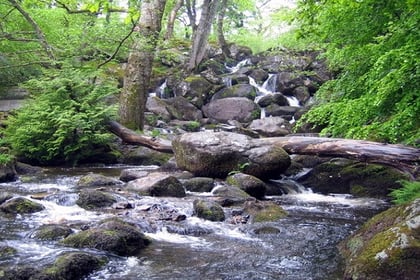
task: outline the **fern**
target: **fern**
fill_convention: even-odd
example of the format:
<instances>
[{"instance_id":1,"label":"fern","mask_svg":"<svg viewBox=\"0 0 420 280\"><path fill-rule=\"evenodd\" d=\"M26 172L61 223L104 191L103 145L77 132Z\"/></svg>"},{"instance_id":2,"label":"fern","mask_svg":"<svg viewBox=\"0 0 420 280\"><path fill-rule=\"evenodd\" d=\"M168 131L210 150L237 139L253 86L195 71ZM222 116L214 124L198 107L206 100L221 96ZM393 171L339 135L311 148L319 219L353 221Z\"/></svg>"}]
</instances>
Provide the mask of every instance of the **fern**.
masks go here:
<instances>
[{"instance_id":1,"label":"fern","mask_svg":"<svg viewBox=\"0 0 420 280\"><path fill-rule=\"evenodd\" d=\"M412 181L414 182L407 181L403 181L401 182L403 186L402 188L393 190L389 195L393 198L393 202L397 204L402 204L410 202L418 198L420 198L420 181Z\"/></svg>"}]
</instances>

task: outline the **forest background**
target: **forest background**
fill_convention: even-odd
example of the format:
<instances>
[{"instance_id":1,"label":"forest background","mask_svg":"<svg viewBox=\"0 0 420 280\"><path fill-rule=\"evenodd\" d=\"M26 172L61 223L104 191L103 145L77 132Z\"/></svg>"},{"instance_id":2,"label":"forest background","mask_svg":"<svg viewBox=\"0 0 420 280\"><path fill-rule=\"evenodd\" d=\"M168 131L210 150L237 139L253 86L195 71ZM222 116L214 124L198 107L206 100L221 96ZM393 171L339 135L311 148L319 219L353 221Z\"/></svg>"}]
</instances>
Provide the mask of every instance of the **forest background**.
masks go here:
<instances>
[{"instance_id":1,"label":"forest background","mask_svg":"<svg viewBox=\"0 0 420 280\"><path fill-rule=\"evenodd\" d=\"M119 103L130 103L128 88L118 86L118 77L130 75L129 71L121 72L120 63L134 64L134 69L145 69L146 79L141 82L147 88L153 75L164 75L168 69L153 66L153 61L172 54L168 51L174 47L183 48L190 53L190 62L187 71L194 72L201 62L203 46L211 45L223 48L224 44L234 43L250 47L254 53L275 51L284 48L292 50L317 50L327 61L335 78L321 86L311 110L297 124L310 123L322 129L321 134L332 136L420 146L419 39L420 2L413 0L308 0L292 1L258 0L131 0L125 3L113 0L0 0L0 97L11 86L20 85L30 90L33 101L9 118L6 128L1 129L0 145L2 149L0 161L7 162L14 155L24 154L45 163L57 158L75 162L88 154L92 147L107 143L112 138L105 126L108 121L116 119L135 129L141 129L143 120L124 119L124 111L132 109L135 115L142 111L142 101L133 108L109 106L106 101L110 95L125 94L129 97ZM150 69L141 64L150 60ZM200 27L201 19L208 20Z\"/></svg>"}]
</instances>

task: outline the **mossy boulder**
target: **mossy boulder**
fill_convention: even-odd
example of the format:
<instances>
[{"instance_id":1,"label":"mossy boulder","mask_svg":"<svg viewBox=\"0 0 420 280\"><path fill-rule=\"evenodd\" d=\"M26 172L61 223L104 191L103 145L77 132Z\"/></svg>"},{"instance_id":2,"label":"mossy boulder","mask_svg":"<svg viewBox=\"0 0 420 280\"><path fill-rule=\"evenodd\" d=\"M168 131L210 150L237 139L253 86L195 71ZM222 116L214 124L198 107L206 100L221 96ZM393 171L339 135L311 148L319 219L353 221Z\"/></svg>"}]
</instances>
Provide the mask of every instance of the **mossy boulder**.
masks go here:
<instances>
[{"instance_id":1,"label":"mossy boulder","mask_svg":"<svg viewBox=\"0 0 420 280\"><path fill-rule=\"evenodd\" d=\"M212 100L214 100L233 97L244 97L249 99L253 101L255 99L256 95L256 88L248 84L237 84L230 87L225 87L216 93L212 96Z\"/></svg>"},{"instance_id":2,"label":"mossy boulder","mask_svg":"<svg viewBox=\"0 0 420 280\"><path fill-rule=\"evenodd\" d=\"M88 253L78 252L71 252L69 253L65 253L59 256L54 263L53 266L45 270L40 276L47 277L53 277L51 278L35 278L38 279L49 279L72 280L77 280L82 279L105 264L107 261L107 259L103 257L98 257Z\"/></svg>"},{"instance_id":3,"label":"mossy boulder","mask_svg":"<svg viewBox=\"0 0 420 280\"><path fill-rule=\"evenodd\" d=\"M178 167L191 172L196 176L208 177L225 178L231 171L239 171L256 177L262 179L277 177L290 166L290 157L279 145L251 138L245 135L236 133L203 131L195 133L185 133L179 136L172 141L172 145Z\"/></svg>"},{"instance_id":4,"label":"mossy boulder","mask_svg":"<svg viewBox=\"0 0 420 280\"><path fill-rule=\"evenodd\" d=\"M236 186L250 195L258 199L260 199L264 198L266 191L266 186L264 182L254 176L242 173L237 173L228 177L227 176L226 182L231 185Z\"/></svg>"},{"instance_id":5,"label":"mossy boulder","mask_svg":"<svg viewBox=\"0 0 420 280\"><path fill-rule=\"evenodd\" d=\"M82 208L89 210L99 208L108 207L110 206L117 201L115 197L112 195L108 193L100 191L94 190L84 190L79 193L79 196L76 202L76 204Z\"/></svg>"},{"instance_id":6,"label":"mossy boulder","mask_svg":"<svg viewBox=\"0 0 420 280\"><path fill-rule=\"evenodd\" d=\"M3 213L18 214L25 214L38 212L43 210L46 208L41 204L39 203L23 197L17 197L9 200L0 205L0 211L5 212Z\"/></svg>"},{"instance_id":7,"label":"mossy boulder","mask_svg":"<svg viewBox=\"0 0 420 280\"><path fill-rule=\"evenodd\" d=\"M247 193L238 187L230 185L219 185L212 190L213 195L216 196L216 201L223 206L227 206L240 205L242 204L249 199L253 198Z\"/></svg>"},{"instance_id":8,"label":"mossy boulder","mask_svg":"<svg viewBox=\"0 0 420 280\"><path fill-rule=\"evenodd\" d=\"M16 249L10 246L2 246L4 245L0 246L0 259L4 259L13 256L17 251Z\"/></svg>"},{"instance_id":9,"label":"mossy boulder","mask_svg":"<svg viewBox=\"0 0 420 280\"><path fill-rule=\"evenodd\" d=\"M175 177L167 173L159 172L154 172L145 177L130 181L127 185L127 189L135 192L141 195L163 197L185 197L186 195L185 190L181 182Z\"/></svg>"},{"instance_id":10,"label":"mossy boulder","mask_svg":"<svg viewBox=\"0 0 420 280\"><path fill-rule=\"evenodd\" d=\"M349 193L361 197L369 197L386 198L391 191L402 187L400 180L407 179L406 175L391 167L375 164L362 163L346 159L333 159L327 162L322 163L313 168L308 174L300 179L299 182L317 192L326 194L331 193Z\"/></svg>"},{"instance_id":11,"label":"mossy boulder","mask_svg":"<svg viewBox=\"0 0 420 280\"><path fill-rule=\"evenodd\" d=\"M269 201L247 201L244 206L244 213L250 214L250 220L252 223L267 222L274 222L287 216L289 214L282 207L273 202Z\"/></svg>"},{"instance_id":12,"label":"mossy boulder","mask_svg":"<svg viewBox=\"0 0 420 280\"><path fill-rule=\"evenodd\" d=\"M144 165L157 165L159 166L164 164L170 159L171 155L166 153L159 152L146 147L136 147L123 154L124 155L122 160L125 164Z\"/></svg>"},{"instance_id":13,"label":"mossy boulder","mask_svg":"<svg viewBox=\"0 0 420 280\"><path fill-rule=\"evenodd\" d=\"M62 240L61 243L65 245L77 248L92 248L109 252L122 256L132 256L136 255L150 243L150 240L135 226L119 219L109 219L101 222L97 227L93 228L73 234Z\"/></svg>"},{"instance_id":14,"label":"mossy boulder","mask_svg":"<svg viewBox=\"0 0 420 280\"><path fill-rule=\"evenodd\" d=\"M420 268L419 264L420 254L420 199L418 199L409 204L393 207L375 216L366 223L356 232L351 236L340 244L339 248L341 253L344 257L346 266L344 279L350 279L354 280L363 279L379 280L408 279L417 279L420 274Z\"/></svg>"},{"instance_id":15,"label":"mossy boulder","mask_svg":"<svg viewBox=\"0 0 420 280\"><path fill-rule=\"evenodd\" d=\"M119 185L123 183L117 179L99 174L91 173L80 178L77 183L77 187L84 188L94 187L107 186Z\"/></svg>"},{"instance_id":16,"label":"mossy boulder","mask_svg":"<svg viewBox=\"0 0 420 280\"><path fill-rule=\"evenodd\" d=\"M15 181L17 178L17 173L13 162L12 162L8 164L0 164L0 182L4 182Z\"/></svg>"},{"instance_id":17,"label":"mossy boulder","mask_svg":"<svg viewBox=\"0 0 420 280\"><path fill-rule=\"evenodd\" d=\"M65 225L51 224L45 224L47 225L42 225L38 228L32 232L31 237L32 238L40 240L58 240L66 237L73 233L73 230L69 227Z\"/></svg>"},{"instance_id":18,"label":"mossy boulder","mask_svg":"<svg viewBox=\"0 0 420 280\"><path fill-rule=\"evenodd\" d=\"M209 201L200 199L196 199L193 203L194 213L197 217L207 220L212 221L224 221L225 217L223 209L221 205L213 201Z\"/></svg>"},{"instance_id":19,"label":"mossy boulder","mask_svg":"<svg viewBox=\"0 0 420 280\"><path fill-rule=\"evenodd\" d=\"M187 191L196 192L210 192L214 187L214 180L213 178L203 177L196 177L188 179L182 180L182 183Z\"/></svg>"}]
</instances>

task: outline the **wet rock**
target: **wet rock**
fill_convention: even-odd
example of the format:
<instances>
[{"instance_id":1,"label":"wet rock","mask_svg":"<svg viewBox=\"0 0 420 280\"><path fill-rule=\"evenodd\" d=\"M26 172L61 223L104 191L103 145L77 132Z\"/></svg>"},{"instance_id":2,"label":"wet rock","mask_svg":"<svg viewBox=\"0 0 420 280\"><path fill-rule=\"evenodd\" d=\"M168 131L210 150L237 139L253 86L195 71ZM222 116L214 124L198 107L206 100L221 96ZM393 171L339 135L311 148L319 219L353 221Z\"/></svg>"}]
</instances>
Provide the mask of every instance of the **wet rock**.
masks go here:
<instances>
[{"instance_id":1,"label":"wet rock","mask_svg":"<svg viewBox=\"0 0 420 280\"><path fill-rule=\"evenodd\" d=\"M62 239L68 236L73 233L73 230L69 227L65 225L51 224L46 224L48 225L43 225L38 228L33 232L31 233L30 237L35 239L42 240L57 240Z\"/></svg>"},{"instance_id":2,"label":"wet rock","mask_svg":"<svg viewBox=\"0 0 420 280\"><path fill-rule=\"evenodd\" d=\"M4 182L15 181L17 178L17 173L15 169L14 164L10 163L12 164L5 164L7 165L0 164L0 182Z\"/></svg>"},{"instance_id":3,"label":"wet rock","mask_svg":"<svg viewBox=\"0 0 420 280\"><path fill-rule=\"evenodd\" d=\"M167 109L167 103L163 100L158 97L152 96L148 98L146 104L146 108L148 112L151 112L155 114L155 119L157 119L165 121L165 122L170 120L171 119L171 115Z\"/></svg>"},{"instance_id":4,"label":"wet rock","mask_svg":"<svg viewBox=\"0 0 420 280\"><path fill-rule=\"evenodd\" d=\"M237 174L232 175L227 178L226 181L229 184L238 187L250 195L258 199L260 199L264 198L266 191L266 186L264 182L257 178L251 175L241 173L237 173Z\"/></svg>"},{"instance_id":5,"label":"wet rock","mask_svg":"<svg viewBox=\"0 0 420 280\"><path fill-rule=\"evenodd\" d=\"M248 84L237 84L232 86L223 88L212 96L212 101L220 99L238 97L243 97L252 100L254 100L256 96L256 88Z\"/></svg>"},{"instance_id":6,"label":"wet rock","mask_svg":"<svg viewBox=\"0 0 420 280\"><path fill-rule=\"evenodd\" d=\"M290 164L290 157L279 145L271 144L240 134L225 132L217 132L205 131L196 133L186 133L179 136L173 140L172 144L178 167L191 172L196 176L225 178L229 172L238 171L263 179L273 177L278 177Z\"/></svg>"},{"instance_id":7,"label":"wet rock","mask_svg":"<svg viewBox=\"0 0 420 280\"><path fill-rule=\"evenodd\" d=\"M14 255L17 251L16 249L10 246L2 245L0 247L0 259L5 259ZM1 269L0 271L0 277L1 275Z\"/></svg>"},{"instance_id":8,"label":"wet rock","mask_svg":"<svg viewBox=\"0 0 420 280\"><path fill-rule=\"evenodd\" d=\"M253 69L249 74L249 76L253 78L257 83L264 81L269 77L269 75L265 70L261 69Z\"/></svg>"},{"instance_id":9,"label":"wet rock","mask_svg":"<svg viewBox=\"0 0 420 280\"><path fill-rule=\"evenodd\" d=\"M85 190L81 192L80 191L79 197L76 202L76 204L82 208L89 210L99 208L108 207L110 206L117 201L115 197L112 195L108 193L100 191L94 190Z\"/></svg>"},{"instance_id":10,"label":"wet rock","mask_svg":"<svg viewBox=\"0 0 420 280\"><path fill-rule=\"evenodd\" d=\"M309 90L306 86L299 86L293 90L293 96L294 96L299 100L300 104L304 104L309 100L311 96Z\"/></svg>"},{"instance_id":11,"label":"wet rock","mask_svg":"<svg viewBox=\"0 0 420 280\"><path fill-rule=\"evenodd\" d=\"M18 214L22 214L33 213L41 211L45 209L45 207L41 204L25 198L21 197L16 197L18 198L13 198L7 201L0 205L0 211L1 211L5 213Z\"/></svg>"},{"instance_id":12,"label":"wet rock","mask_svg":"<svg viewBox=\"0 0 420 280\"><path fill-rule=\"evenodd\" d=\"M362 163L345 159L332 159L313 168L307 175L302 177L299 182L306 186L310 186L314 192L319 192L324 194L333 193L349 193L356 196L363 197L363 196L381 198L386 198L389 193L392 189L397 189L402 187L400 180L408 179L405 175L395 169L383 165Z\"/></svg>"},{"instance_id":13,"label":"wet rock","mask_svg":"<svg viewBox=\"0 0 420 280\"><path fill-rule=\"evenodd\" d=\"M239 187L228 185L220 185L216 187L215 187L212 192L215 197L216 195L216 200L220 205L225 206L241 205L250 198L252 197L244 191L239 188Z\"/></svg>"},{"instance_id":14,"label":"wet rock","mask_svg":"<svg viewBox=\"0 0 420 280\"><path fill-rule=\"evenodd\" d=\"M147 177L141 178L131 181L127 184L127 189L135 192L141 195L154 196L163 197L161 196L176 197L185 197L186 195L185 190L181 182L175 177L167 173L153 172L148 175Z\"/></svg>"},{"instance_id":15,"label":"wet rock","mask_svg":"<svg viewBox=\"0 0 420 280\"><path fill-rule=\"evenodd\" d=\"M230 98L226 98L214 100L204 106L202 109L206 117L207 117L216 121L224 123L228 122L230 120L236 120L240 122L245 123L252 121L254 119L259 118L260 114L260 110L258 106L251 100L247 98L243 97L232 97Z\"/></svg>"},{"instance_id":16,"label":"wet rock","mask_svg":"<svg viewBox=\"0 0 420 280\"><path fill-rule=\"evenodd\" d=\"M293 116L299 109L299 107L287 106L280 106L276 104L271 104L265 108L267 117L268 116L274 116L272 117L279 116Z\"/></svg>"},{"instance_id":17,"label":"wet rock","mask_svg":"<svg viewBox=\"0 0 420 280\"><path fill-rule=\"evenodd\" d=\"M420 274L420 268L419 264L420 254L420 199L418 199L409 204L393 207L375 216L366 223L356 232L351 236L340 244L339 249L345 259L345 272L344 279L363 279L382 280L405 279L417 279Z\"/></svg>"},{"instance_id":18,"label":"wet rock","mask_svg":"<svg viewBox=\"0 0 420 280\"><path fill-rule=\"evenodd\" d=\"M250 129L257 132L260 135L266 137L271 137L284 136L290 134L291 132L290 124L284 118L280 117L268 117L268 118L253 120L249 126L247 127Z\"/></svg>"},{"instance_id":19,"label":"wet rock","mask_svg":"<svg viewBox=\"0 0 420 280\"><path fill-rule=\"evenodd\" d=\"M14 197L13 196L13 195L7 192L1 192L0 195L0 205L6 201Z\"/></svg>"},{"instance_id":20,"label":"wet rock","mask_svg":"<svg viewBox=\"0 0 420 280\"><path fill-rule=\"evenodd\" d=\"M194 214L198 217L206 220L213 221L224 221L225 217L223 209L221 205L215 202L198 199L193 202Z\"/></svg>"},{"instance_id":21,"label":"wet rock","mask_svg":"<svg viewBox=\"0 0 420 280\"><path fill-rule=\"evenodd\" d=\"M139 178L146 177L149 173L149 172L142 169L138 169L132 168L134 169L126 169L122 170L120 175L119 179L124 182L128 182Z\"/></svg>"},{"instance_id":22,"label":"wet rock","mask_svg":"<svg viewBox=\"0 0 420 280\"><path fill-rule=\"evenodd\" d=\"M123 157L122 161L126 164L141 165L157 165L159 166L165 164L169 160L170 156L169 154L160 152L146 147L134 147L126 152Z\"/></svg>"},{"instance_id":23,"label":"wet rock","mask_svg":"<svg viewBox=\"0 0 420 280\"><path fill-rule=\"evenodd\" d=\"M59 256L54 263L53 266L45 270L44 274L47 276L52 276L52 279L75 280L82 279L94 271L98 269L107 262L106 258L102 257L98 257L88 253L76 252L69 252L71 253L66 253Z\"/></svg>"},{"instance_id":24,"label":"wet rock","mask_svg":"<svg viewBox=\"0 0 420 280\"><path fill-rule=\"evenodd\" d=\"M272 94L267 94L261 97L258 101L258 105L262 107L266 107L272 104L276 104L280 106L288 106L288 104L289 104L287 99L283 94L279 93L276 93Z\"/></svg>"},{"instance_id":25,"label":"wet rock","mask_svg":"<svg viewBox=\"0 0 420 280\"><path fill-rule=\"evenodd\" d=\"M15 166L16 172L21 175L30 174L34 174L41 173L43 170L43 168L35 166L30 165L25 163L19 162L17 162Z\"/></svg>"},{"instance_id":26,"label":"wet rock","mask_svg":"<svg viewBox=\"0 0 420 280\"><path fill-rule=\"evenodd\" d=\"M198 121L202 119L203 117L201 110L200 110L184 97L180 96L177 96L177 97L165 100L167 104L167 107L166 107L168 111L174 119L188 121Z\"/></svg>"},{"instance_id":27,"label":"wet rock","mask_svg":"<svg viewBox=\"0 0 420 280\"><path fill-rule=\"evenodd\" d=\"M195 177L190 179L184 180L182 182L184 186L187 191L196 192L209 192L213 189L214 185L214 179L206 177Z\"/></svg>"},{"instance_id":28,"label":"wet rock","mask_svg":"<svg viewBox=\"0 0 420 280\"><path fill-rule=\"evenodd\" d=\"M77 248L92 248L109 252L122 256L133 256L137 254L151 242L138 228L133 225L118 219L103 220L97 227L88 229L69 236L63 240L61 242L65 245Z\"/></svg>"},{"instance_id":29,"label":"wet rock","mask_svg":"<svg viewBox=\"0 0 420 280\"><path fill-rule=\"evenodd\" d=\"M250 219L252 223L267 222L273 222L283 218L287 216L287 212L280 206L270 201L247 201L244 206L244 213L250 214Z\"/></svg>"},{"instance_id":30,"label":"wet rock","mask_svg":"<svg viewBox=\"0 0 420 280\"><path fill-rule=\"evenodd\" d=\"M122 182L116 179L106 176L99 174L97 174L91 173L81 177L77 183L77 187L84 188L94 187L105 186L109 186L118 185L122 184Z\"/></svg>"},{"instance_id":31,"label":"wet rock","mask_svg":"<svg viewBox=\"0 0 420 280\"><path fill-rule=\"evenodd\" d=\"M205 228L198 225L191 225L180 223L175 225L167 225L166 228L169 233L173 233L181 235L197 236L201 236L213 233L214 232L213 230L209 228Z\"/></svg>"},{"instance_id":32,"label":"wet rock","mask_svg":"<svg viewBox=\"0 0 420 280\"><path fill-rule=\"evenodd\" d=\"M280 229L276 228L277 227L267 226L263 226L265 227L260 227L254 230L254 233L257 234L276 234L280 233Z\"/></svg>"}]
</instances>

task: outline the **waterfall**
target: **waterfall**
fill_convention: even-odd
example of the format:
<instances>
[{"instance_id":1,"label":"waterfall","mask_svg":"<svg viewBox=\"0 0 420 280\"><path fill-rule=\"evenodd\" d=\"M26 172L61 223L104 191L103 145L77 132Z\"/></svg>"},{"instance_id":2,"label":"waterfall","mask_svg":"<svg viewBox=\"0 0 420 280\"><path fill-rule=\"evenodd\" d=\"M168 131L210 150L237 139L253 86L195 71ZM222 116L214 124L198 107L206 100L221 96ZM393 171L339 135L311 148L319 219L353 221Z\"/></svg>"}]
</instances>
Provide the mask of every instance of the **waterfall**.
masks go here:
<instances>
[{"instance_id":1,"label":"waterfall","mask_svg":"<svg viewBox=\"0 0 420 280\"><path fill-rule=\"evenodd\" d=\"M235 73L236 72L241 68L247 65L251 64L251 63L250 59L247 59L240 61L237 65L233 66L228 66L225 64L226 69L231 73Z\"/></svg>"}]
</instances>

